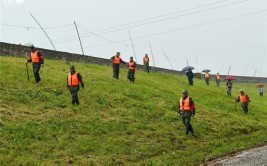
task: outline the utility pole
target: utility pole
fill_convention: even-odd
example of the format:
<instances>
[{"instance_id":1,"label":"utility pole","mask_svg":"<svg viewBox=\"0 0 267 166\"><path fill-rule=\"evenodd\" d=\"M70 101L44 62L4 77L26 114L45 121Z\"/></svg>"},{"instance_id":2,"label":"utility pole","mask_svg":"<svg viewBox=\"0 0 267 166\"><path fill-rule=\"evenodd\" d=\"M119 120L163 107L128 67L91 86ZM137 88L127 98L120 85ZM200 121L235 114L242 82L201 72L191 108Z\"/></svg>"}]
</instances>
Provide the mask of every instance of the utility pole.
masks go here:
<instances>
[{"instance_id":1,"label":"utility pole","mask_svg":"<svg viewBox=\"0 0 267 166\"><path fill-rule=\"evenodd\" d=\"M74 23L77 33L79 40L81 48L83 54L84 56L84 53L81 41L80 37L77 26L75 20Z\"/></svg>"},{"instance_id":2,"label":"utility pole","mask_svg":"<svg viewBox=\"0 0 267 166\"><path fill-rule=\"evenodd\" d=\"M231 67L231 66L230 64L228 71L228 75L229 75Z\"/></svg>"},{"instance_id":3,"label":"utility pole","mask_svg":"<svg viewBox=\"0 0 267 166\"><path fill-rule=\"evenodd\" d=\"M152 50L150 42L149 43L151 53L154 66L155 68L155 63Z\"/></svg>"},{"instance_id":4,"label":"utility pole","mask_svg":"<svg viewBox=\"0 0 267 166\"><path fill-rule=\"evenodd\" d=\"M38 24L45 34L49 40L55 51L56 51L56 50L51 40L46 32L42 27L35 17L30 13L29 13Z\"/></svg>"},{"instance_id":5,"label":"utility pole","mask_svg":"<svg viewBox=\"0 0 267 166\"><path fill-rule=\"evenodd\" d=\"M135 51L132 39L130 32L131 31L128 31L129 33L130 38L133 50L136 62L137 64L137 60Z\"/></svg>"},{"instance_id":6,"label":"utility pole","mask_svg":"<svg viewBox=\"0 0 267 166\"><path fill-rule=\"evenodd\" d=\"M169 62L172 69L173 71L173 67L170 61L163 48L161 48L168 61Z\"/></svg>"}]
</instances>

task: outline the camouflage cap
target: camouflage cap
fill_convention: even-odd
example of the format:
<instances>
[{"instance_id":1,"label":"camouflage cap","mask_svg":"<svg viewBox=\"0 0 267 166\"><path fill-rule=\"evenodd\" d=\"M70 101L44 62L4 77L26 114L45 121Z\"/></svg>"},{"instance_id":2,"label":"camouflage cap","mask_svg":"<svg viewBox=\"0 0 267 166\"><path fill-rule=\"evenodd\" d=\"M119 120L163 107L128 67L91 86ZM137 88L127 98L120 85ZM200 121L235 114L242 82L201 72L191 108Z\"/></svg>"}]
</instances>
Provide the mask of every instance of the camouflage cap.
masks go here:
<instances>
[{"instance_id":1,"label":"camouflage cap","mask_svg":"<svg viewBox=\"0 0 267 166\"><path fill-rule=\"evenodd\" d=\"M182 94L188 94L188 91L186 90L182 90Z\"/></svg>"}]
</instances>

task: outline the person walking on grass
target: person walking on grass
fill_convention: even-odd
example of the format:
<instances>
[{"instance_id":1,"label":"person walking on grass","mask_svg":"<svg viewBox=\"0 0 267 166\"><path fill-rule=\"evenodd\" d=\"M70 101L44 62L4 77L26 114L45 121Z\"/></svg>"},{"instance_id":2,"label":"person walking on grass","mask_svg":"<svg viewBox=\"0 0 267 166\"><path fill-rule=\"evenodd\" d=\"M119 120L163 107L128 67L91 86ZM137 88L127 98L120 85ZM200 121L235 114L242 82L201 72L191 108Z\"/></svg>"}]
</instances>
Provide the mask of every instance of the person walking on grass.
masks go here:
<instances>
[{"instance_id":1,"label":"person walking on grass","mask_svg":"<svg viewBox=\"0 0 267 166\"><path fill-rule=\"evenodd\" d=\"M264 88L263 87L259 87L259 92L260 96L263 96Z\"/></svg>"},{"instance_id":2,"label":"person walking on grass","mask_svg":"<svg viewBox=\"0 0 267 166\"><path fill-rule=\"evenodd\" d=\"M75 104L79 105L78 93L79 89L79 86L80 84L83 89L84 87L84 83L83 83L81 74L76 71L74 66L71 66L70 69L70 71L67 78L67 87L70 91L72 98L72 104L75 105Z\"/></svg>"},{"instance_id":3,"label":"person walking on grass","mask_svg":"<svg viewBox=\"0 0 267 166\"><path fill-rule=\"evenodd\" d=\"M188 78L189 86L193 86L193 81L194 75L192 71L192 69L189 69L187 73L186 74Z\"/></svg>"},{"instance_id":4,"label":"person walking on grass","mask_svg":"<svg viewBox=\"0 0 267 166\"><path fill-rule=\"evenodd\" d=\"M147 54L146 53L144 59L143 57L143 61L145 68L145 69L149 74L149 58Z\"/></svg>"},{"instance_id":5,"label":"person walking on grass","mask_svg":"<svg viewBox=\"0 0 267 166\"><path fill-rule=\"evenodd\" d=\"M120 57L120 52L117 52L115 56L111 57L110 60L112 61L113 71L113 78L115 79L119 79L119 75L120 63L126 64L127 63L123 61Z\"/></svg>"},{"instance_id":6,"label":"person walking on grass","mask_svg":"<svg viewBox=\"0 0 267 166\"><path fill-rule=\"evenodd\" d=\"M228 80L226 84L226 91L228 96L231 96L232 86L233 85L231 81L232 80Z\"/></svg>"},{"instance_id":7,"label":"person walking on grass","mask_svg":"<svg viewBox=\"0 0 267 166\"><path fill-rule=\"evenodd\" d=\"M236 102L241 102L241 106L243 110L243 111L246 115L248 112L248 106L250 102L250 100L247 94L243 92L245 91L241 90L240 93L241 94L237 97Z\"/></svg>"},{"instance_id":8,"label":"person walking on grass","mask_svg":"<svg viewBox=\"0 0 267 166\"><path fill-rule=\"evenodd\" d=\"M133 59L133 57L130 57L130 60L127 66L128 68L128 74L127 78L132 82L134 83L135 77L135 73L136 63Z\"/></svg>"},{"instance_id":9,"label":"person walking on grass","mask_svg":"<svg viewBox=\"0 0 267 166\"><path fill-rule=\"evenodd\" d=\"M186 134L187 136L190 131L192 134L194 133L193 128L190 122L191 118L191 116L194 116L195 114L195 108L194 103L191 97L188 96L188 94L187 90L183 90L182 92L182 96L178 102L178 115L180 115L182 119L186 129Z\"/></svg>"},{"instance_id":10,"label":"person walking on grass","mask_svg":"<svg viewBox=\"0 0 267 166\"><path fill-rule=\"evenodd\" d=\"M40 83L41 81L41 79L39 73L40 68L43 67L44 62L41 52L38 51L38 49L37 51L33 45L31 47L31 51L30 55L31 53L30 60L29 58L26 62L27 65L28 62L32 62L34 77L35 77L35 81L36 83Z\"/></svg>"},{"instance_id":11,"label":"person walking on grass","mask_svg":"<svg viewBox=\"0 0 267 166\"><path fill-rule=\"evenodd\" d=\"M216 82L218 88L220 85L220 76L218 72L216 76Z\"/></svg>"},{"instance_id":12,"label":"person walking on grass","mask_svg":"<svg viewBox=\"0 0 267 166\"><path fill-rule=\"evenodd\" d=\"M207 85L209 85L209 80L210 76L209 72L205 72L204 77L206 84Z\"/></svg>"}]
</instances>

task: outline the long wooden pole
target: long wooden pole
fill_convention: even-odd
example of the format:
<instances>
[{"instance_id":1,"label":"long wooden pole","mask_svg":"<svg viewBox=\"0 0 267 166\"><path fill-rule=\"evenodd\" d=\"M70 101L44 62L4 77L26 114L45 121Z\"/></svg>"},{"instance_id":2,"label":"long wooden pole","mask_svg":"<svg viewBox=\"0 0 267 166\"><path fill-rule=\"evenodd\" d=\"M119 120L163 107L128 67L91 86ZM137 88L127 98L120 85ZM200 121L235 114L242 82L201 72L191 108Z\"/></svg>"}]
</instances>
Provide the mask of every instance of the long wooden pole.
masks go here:
<instances>
[{"instance_id":1,"label":"long wooden pole","mask_svg":"<svg viewBox=\"0 0 267 166\"><path fill-rule=\"evenodd\" d=\"M135 50L132 39L130 32L131 31L128 31L129 33L130 38L133 50L136 62L137 64L137 60Z\"/></svg>"},{"instance_id":2,"label":"long wooden pole","mask_svg":"<svg viewBox=\"0 0 267 166\"><path fill-rule=\"evenodd\" d=\"M83 54L84 56L84 53L81 40L80 37L77 26L75 20L74 23L77 33L79 40L81 48Z\"/></svg>"},{"instance_id":3,"label":"long wooden pole","mask_svg":"<svg viewBox=\"0 0 267 166\"><path fill-rule=\"evenodd\" d=\"M149 43L151 53L154 66L155 68L155 63L152 50L150 42Z\"/></svg>"}]
</instances>

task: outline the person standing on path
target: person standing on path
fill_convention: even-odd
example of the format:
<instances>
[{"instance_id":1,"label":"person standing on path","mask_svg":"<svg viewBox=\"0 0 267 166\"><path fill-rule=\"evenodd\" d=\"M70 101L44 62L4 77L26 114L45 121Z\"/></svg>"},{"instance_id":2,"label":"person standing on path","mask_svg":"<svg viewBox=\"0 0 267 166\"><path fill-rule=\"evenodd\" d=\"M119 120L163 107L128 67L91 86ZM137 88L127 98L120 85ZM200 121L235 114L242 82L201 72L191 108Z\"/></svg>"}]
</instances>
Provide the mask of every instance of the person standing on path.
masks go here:
<instances>
[{"instance_id":1,"label":"person standing on path","mask_svg":"<svg viewBox=\"0 0 267 166\"><path fill-rule=\"evenodd\" d=\"M146 53L144 59L143 57L143 61L145 68L145 69L149 74L149 58L147 54Z\"/></svg>"}]
</instances>

